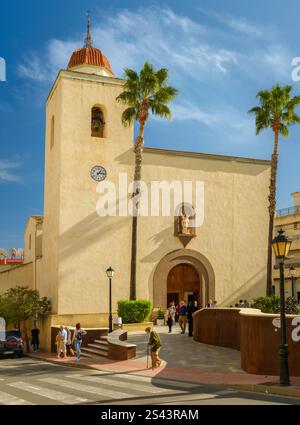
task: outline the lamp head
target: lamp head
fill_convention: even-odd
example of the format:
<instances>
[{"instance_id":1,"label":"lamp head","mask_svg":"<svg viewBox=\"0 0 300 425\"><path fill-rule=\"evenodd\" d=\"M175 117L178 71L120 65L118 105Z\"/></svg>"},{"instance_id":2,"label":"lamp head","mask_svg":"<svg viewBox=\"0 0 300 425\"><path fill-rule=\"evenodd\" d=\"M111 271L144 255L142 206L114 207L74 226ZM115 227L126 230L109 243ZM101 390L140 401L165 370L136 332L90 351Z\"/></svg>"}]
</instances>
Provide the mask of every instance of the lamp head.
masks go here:
<instances>
[{"instance_id":1,"label":"lamp head","mask_svg":"<svg viewBox=\"0 0 300 425\"><path fill-rule=\"evenodd\" d=\"M272 244L274 253L276 257L282 261L284 261L288 255L291 245L292 242L285 236L285 232L281 229L280 229L277 236L273 239Z\"/></svg>"},{"instance_id":2,"label":"lamp head","mask_svg":"<svg viewBox=\"0 0 300 425\"><path fill-rule=\"evenodd\" d=\"M110 266L106 271L107 277L109 278L113 278L115 272L114 269Z\"/></svg>"}]
</instances>

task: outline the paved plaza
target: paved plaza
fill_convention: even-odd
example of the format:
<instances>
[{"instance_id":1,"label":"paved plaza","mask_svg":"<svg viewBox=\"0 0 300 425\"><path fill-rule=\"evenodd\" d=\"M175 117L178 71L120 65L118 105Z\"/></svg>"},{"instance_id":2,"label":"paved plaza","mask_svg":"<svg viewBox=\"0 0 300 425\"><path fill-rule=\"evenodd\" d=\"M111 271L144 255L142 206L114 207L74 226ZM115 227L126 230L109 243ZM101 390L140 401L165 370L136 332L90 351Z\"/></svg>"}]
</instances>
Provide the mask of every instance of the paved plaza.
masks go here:
<instances>
[{"instance_id":1,"label":"paved plaza","mask_svg":"<svg viewBox=\"0 0 300 425\"><path fill-rule=\"evenodd\" d=\"M81 359L79 363L75 358L57 359L56 354L39 352L29 354L33 358L38 359L61 365L75 367L79 369L91 369L112 374L125 374L143 377L152 381L164 379L173 380L180 382L222 386L228 389L242 390L260 392L264 394L273 394L300 397L300 377L291 377L292 386L288 387L280 387L278 376L255 375L244 372L240 366L240 354L237 350L198 343L186 334L182 336L178 326L174 327L172 334L168 334L167 327L154 327L160 333L163 346L160 352L160 356L163 361L160 368L153 370L147 367L147 338L145 332L133 332L129 334L128 341L137 344L137 355L135 359L124 361L116 361L100 357L96 359Z\"/></svg>"}]
</instances>

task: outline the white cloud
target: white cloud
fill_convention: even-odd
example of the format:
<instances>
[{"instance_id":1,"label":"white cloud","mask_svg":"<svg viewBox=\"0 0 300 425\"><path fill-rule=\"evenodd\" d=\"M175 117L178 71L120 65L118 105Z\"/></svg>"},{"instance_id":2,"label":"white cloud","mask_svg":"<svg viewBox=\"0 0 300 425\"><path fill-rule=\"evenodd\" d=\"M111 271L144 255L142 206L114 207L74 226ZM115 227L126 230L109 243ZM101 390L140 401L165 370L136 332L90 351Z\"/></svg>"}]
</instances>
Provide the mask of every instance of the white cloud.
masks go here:
<instances>
[{"instance_id":1,"label":"white cloud","mask_svg":"<svg viewBox=\"0 0 300 425\"><path fill-rule=\"evenodd\" d=\"M100 48L109 59L113 69L119 76L125 66L134 67L140 65L146 58L159 66L167 66L175 73L181 72L191 74L197 79L204 75L224 73L237 64L237 53L229 49L216 47L210 38L209 29L185 16L176 15L171 9L146 8L133 12L124 10L113 16L109 16L99 22L94 21L92 27L92 36L94 40L94 45ZM50 40L43 54L39 56L35 53L29 54L27 59L19 65L18 71L21 76L40 82L52 81L58 70L66 67L72 52L82 46L84 35L82 34L81 39L63 41L55 39Z\"/></svg>"},{"instance_id":2,"label":"white cloud","mask_svg":"<svg viewBox=\"0 0 300 425\"><path fill-rule=\"evenodd\" d=\"M197 121L209 127L215 126L218 122L219 116L220 115L212 113L208 113L204 111L200 108L192 103L188 102L185 102L181 104L174 104L172 107L172 118L176 121Z\"/></svg>"},{"instance_id":3,"label":"white cloud","mask_svg":"<svg viewBox=\"0 0 300 425\"><path fill-rule=\"evenodd\" d=\"M260 27L241 18L211 14L213 18L224 24L222 29L206 25L188 17L177 14L169 8L145 7L136 11L122 10L114 15L103 15L103 10L99 11L100 19L92 18L92 35L95 46L101 49L104 55L108 57L112 68L117 76L122 76L124 66L138 69L146 59L158 67L169 68L172 84L179 88L180 97L172 106L174 120L181 121L193 120L202 125L212 128L214 132L225 133L221 138L233 143L252 143L254 138L253 121L247 118L247 105L243 114L236 107L228 112L227 86L234 86L235 81L244 80L246 85L251 81L275 81L279 78L290 77L290 66L289 49L279 43L274 43L275 33L265 35ZM48 43L43 54L32 53L17 69L23 77L48 85L53 81L59 69L66 68L72 52L83 45L85 33L66 40L51 39ZM205 91L205 107L199 107L199 98L203 99L203 85L220 90L220 94L213 95L211 100ZM237 32L242 35L237 38ZM233 93L231 101L236 94Z\"/></svg>"},{"instance_id":4,"label":"white cloud","mask_svg":"<svg viewBox=\"0 0 300 425\"><path fill-rule=\"evenodd\" d=\"M258 26L253 25L246 21L246 19L231 17L233 16L227 16L226 18L225 16L223 22L227 24L227 26L238 32L248 35L258 37L262 37L263 33L262 29Z\"/></svg>"},{"instance_id":5,"label":"white cloud","mask_svg":"<svg viewBox=\"0 0 300 425\"><path fill-rule=\"evenodd\" d=\"M196 105L190 102L183 102L181 103L174 103L172 106L172 119L175 121L195 121L209 128L214 133L219 137L215 140L219 140L223 143L226 138L226 142L233 145L247 145L247 143L255 144L256 143L261 143L261 137L259 140L255 136L255 123L252 117L245 112L227 106L226 110L216 109L212 112L205 111ZM160 118L153 117L158 120Z\"/></svg>"},{"instance_id":6,"label":"white cloud","mask_svg":"<svg viewBox=\"0 0 300 425\"><path fill-rule=\"evenodd\" d=\"M265 38L266 34L266 28L263 29L260 25L249 22L246 18L242 17L238 17L228 14L220 14L212 10L203 8L198 6L198 10L203 14L223 24L227 27L243 35L245 35L259 38L263 35ZM270 29L268 28L267 35L270 35Z\"/></svg>"},{"instance_id":7,"label":"white cloud","mask_svg":"<svg viewBox=\"0 0 300 425\"><path fill-rule=\"evenodd\" d=\"M3 182L16 182L20 181L20 177L9 171L18 167L18 164L14 162L12 162L5 160L0 160L0 183Z\"/></svg>"}]
</instances>

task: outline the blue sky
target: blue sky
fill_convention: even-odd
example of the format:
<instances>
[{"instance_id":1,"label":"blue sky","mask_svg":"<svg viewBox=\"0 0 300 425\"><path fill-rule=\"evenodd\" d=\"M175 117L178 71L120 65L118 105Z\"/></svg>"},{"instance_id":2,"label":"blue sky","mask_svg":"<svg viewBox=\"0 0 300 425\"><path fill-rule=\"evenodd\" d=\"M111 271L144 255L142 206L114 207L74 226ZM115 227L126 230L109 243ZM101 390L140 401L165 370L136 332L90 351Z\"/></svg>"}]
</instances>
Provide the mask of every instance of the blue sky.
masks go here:
<instances>
[{"instance_id":1,"label":"blue sky","mask_svg":"<svg viewBox=\"0 0 300 425\"><path fill-rule=\"evenodd\" d=\"M253 118L246 111L256 103L255 95L259 89L271 87L275 82L293 84L295 93L300 94L300 82L293 82L291 60L300 55L299 28L300 4L298 0L289 0L285 9L281 0L254 0L250 2L235 0L164 1L110 0L85 1L81 0L49 1L28 0L11 3L2 1L0 20L1 35L0 44L0 57L5 58L7 69L7 82L0 82L0 196L1 202L0 247L10 248L23 245L23 230L29 215L43 214L44 130L44 103L58 69L65 68L73 50L82 46L86 25L85 10L90 9L92 17L92 35L95 47L99 47L109 59L116 76L122 76L124 67L140 68L146 59L156 66L169 68L171 83L179 89L179 95L172 107L174 119L170 122L151 120L146 131L146 146L169 148L269 159L272 151L273 141L271 131L255 137ZM290 193L299 189L300 128L292 128L289 139L281 142L278 190L278 208L292 204Z\"/></svg>"}]
</instances>

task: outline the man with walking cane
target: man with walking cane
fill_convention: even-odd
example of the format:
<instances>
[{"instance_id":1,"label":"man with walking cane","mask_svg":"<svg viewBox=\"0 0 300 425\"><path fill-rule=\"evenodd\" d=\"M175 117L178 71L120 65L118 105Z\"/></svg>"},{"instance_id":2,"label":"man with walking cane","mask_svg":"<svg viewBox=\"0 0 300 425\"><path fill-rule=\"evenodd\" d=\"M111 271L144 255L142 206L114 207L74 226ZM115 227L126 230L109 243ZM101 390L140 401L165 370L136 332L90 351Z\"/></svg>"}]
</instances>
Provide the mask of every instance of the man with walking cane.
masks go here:
<instances>
[{"instance_id":1,"label":"man with walking cane","mask_svg":"<svg viewBox=\"0 0 300 425\"><path fill-rule=\"evenodd\" d=\"M145 331L149 337L148 345L147 346L147 369L148 367L148 351L149 347L151 347L151 351L152 369L153 369L160 366L161 365L161 361L158 356L158 353L161 347L161 341L159 336L157 332L153 330L152 331L150 327L146 327Z\"/></svg>"}]
</instances>

